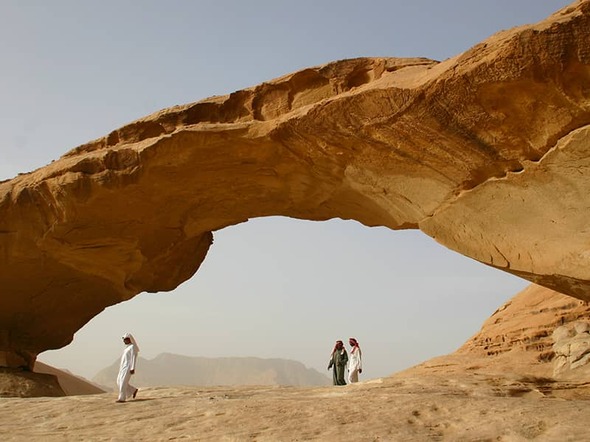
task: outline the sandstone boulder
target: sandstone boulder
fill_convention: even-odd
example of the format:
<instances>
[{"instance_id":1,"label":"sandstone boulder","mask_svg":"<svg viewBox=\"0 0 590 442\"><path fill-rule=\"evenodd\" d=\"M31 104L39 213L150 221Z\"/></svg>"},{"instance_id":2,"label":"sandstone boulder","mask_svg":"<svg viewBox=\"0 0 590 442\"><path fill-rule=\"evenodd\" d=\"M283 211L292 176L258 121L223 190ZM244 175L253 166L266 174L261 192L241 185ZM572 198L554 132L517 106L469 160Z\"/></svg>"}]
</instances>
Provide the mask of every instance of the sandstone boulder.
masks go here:
<instances>
[{"instance_id":1,"label":"sandstone boulder","mask_svg":"<svg viewBox=\"0 0 590 442\"><path fill-rule=\"evenodd\" d=\"M398 229L419 228L444 245L477 260L580 299L590 299L590 231L587 227L590 196L590 1L579 1L537 24L501 32L460 55L441 63L421 58L364 58L340 61L296 72L246 90L160 111L73 150L46 167L0 183L0 366L32 366L38 352L67 345L77 330L106 307L130 299L140 292L170 291L196 273L212 243L212 232L256 217L279 215L311 220L354 219L366 225Z\"/></svg>"},{"instance_id":2,"label":"sandstone boulder","mask_svg":"<svg viewBox=\"0 0 590 442\"><path fill-rule=\"evenodd\" d=\"M586 379L590 373L590 324L585 321L580 321L572 324L565 325L560 327L553 332L552 337L554 341L553 350L555 354L554 373L554 377L567 377L570 375L580 373L583 369Z\"/></svg>"}]
</instances>

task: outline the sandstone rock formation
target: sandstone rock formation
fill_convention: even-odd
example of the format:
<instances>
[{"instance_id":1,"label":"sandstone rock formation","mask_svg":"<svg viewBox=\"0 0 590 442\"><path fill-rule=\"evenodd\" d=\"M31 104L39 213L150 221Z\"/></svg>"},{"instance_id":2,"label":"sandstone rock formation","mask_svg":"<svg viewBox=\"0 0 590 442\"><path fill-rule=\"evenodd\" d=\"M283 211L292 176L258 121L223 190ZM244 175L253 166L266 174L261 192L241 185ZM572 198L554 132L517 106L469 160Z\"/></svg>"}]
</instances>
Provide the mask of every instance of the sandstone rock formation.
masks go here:
<instances>
[{"instance_id":1,"label":"sandstone rock formation","mask_svg":"<svg viewBox=\"0 0 590 442\"><path fill-rule=\"evenodd\" d=\"M303 70L242 91L160 111L77 148L46 167L0 183L0 366L32 366L38 352L62 347L71 341L73 333L106 307L130 299L140 292L170 291L196 273L212 242L212 232L256 217L279 215L311 220L354 219L366 225L400 229L419 228L444 245L477 260L580 299L590 299L589 231L587 222L590 196L590 2L583 0L539 23L499 33L464 53L441 63L427 59L367 58L341 61Z\"/></svg>"},{"instance_id":2,"label":"sandstone rock formation","mask_svg":"<svg viewBox=\"0 0 590 442\"><path fill-rule=\"evenodd\" d=\"M458 382L461 387L468 385L489 388L491 393L502 396L519 397L530 395L534 397L558 397L570 400L574 398L587 400L590 395L590 359L587 355L589 349L586 325L590 316L590 303L533 284L509 300L484 322L479 332L463 344L456 352L431 359L394 375L392 379L424 379L442 385ZM480 394L471 390L470 395Z\"/></svg>"},{"instance_id":3,"label":"sandstone rock formation","mask_svg":"<svg viewBox=\"0 0 590 442\"><path fill-rule=\"evenodd\" d=\"M575 333L563 332L590 318L590 302L582 301L540 286L532 284L500 307L482 326L481 330L464 344L454 355L461 356L468 356L469 364L490 369L494 367L499 371L534 375L544 377L553 377L556 363L555 334L572 336Z\"/></svg>"},{"instance_id":4,"label":"sandstone rock formation","mask_svg":"<svg viewBox=\"0 0 590 442\"><path fill-rule=\"evenodd\" d=\"M579 321L572 324L565 325L558 328L553 332L552 337L554 341L553 350L555 354L554 371L554 376L560 378L566 378L582 374L585 379L588 379L590 374L590 323L586 321Z\"/></svg>"},{"instance_id":5,"label":"sandstone rock formation","mask_svg":"<svg viewBox=\"0 0 590 442\"><path fill-rule=\"evenodd\" d=\"M67 371L57 369L36 360L34 368L34 372L21 370L16 370L4 367L0 368L0 397L52 397L69 396L88 395L104 393L105 390L85 379L72 374Z\"/></svg>"},{"instance_id":6,"label":"sandstone rock formation","mask_svg":"<svg viewBox=\"0 0 590 442\"><path fill-rule=\"evenodd\" d=\"M16 371L10 368L0 367L0 397L56 397L65 396L66 394L60 384L56 375L44 373L35 373L28 371Z\"/></svg>"}]
</instances>

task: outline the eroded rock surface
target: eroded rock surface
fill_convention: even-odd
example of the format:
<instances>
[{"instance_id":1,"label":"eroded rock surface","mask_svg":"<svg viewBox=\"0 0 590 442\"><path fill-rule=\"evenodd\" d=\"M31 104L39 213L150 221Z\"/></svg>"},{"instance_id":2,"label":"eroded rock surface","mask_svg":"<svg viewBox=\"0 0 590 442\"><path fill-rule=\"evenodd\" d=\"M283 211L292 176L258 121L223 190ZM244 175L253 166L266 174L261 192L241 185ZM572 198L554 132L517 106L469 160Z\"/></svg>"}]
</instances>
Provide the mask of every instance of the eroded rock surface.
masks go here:
<instances>
[{"instance_id":1,"label":"eroded rock surface","mask_svg":"<svg viewBox=\"0 0 590 442\"><path fill-rule=\"evenodd\" d=\"M582 373L587 380L590 374L590 323L586 321L579 321L572 324L565 325L558 328L553 332L552 337L554 341L553 349L555 354L554 371L554 376L559 377L571 377Z\"/></svg>"},{"instance_id":2,"label":"eroded rock surface","mask_svg":"<svg viewBox=\"0 0 590 442\"><path fill-rule=\"evenodd\" d=\"M590 302L579 300L544 287L532 284L500 307L482 326L481 330L465 343L455 354L462 356L468 356L471 364L488 369L495 367L497 371L527 374L545 377L554 377L557 358L555 343L556 336L572 336L576 333L568 331L586 321L590 314Z\"/></svg>"},{"instance_id":3,"label":"eroded rock surface","mask_svg":"<svg viewBox=\"0 0 590 442\"><path fill-rule=\"evenodd\" d=\"M558 397L566 399L581 398L588 399L590 392L588 380L590 376L589 328L590 302L579 300L544 287L533 284L516 295L499 308L485 321L480 330L454 353L434 358L416 366L394 375L394 378L439 379L441 383L449 382L453 379L461 379L460 383L482 385L501 396L520 397L531 395L538 397Z\"/></svg>"},{"instance_id":4,"label":"eroded rock surface","mask_svg":"<svg viewBox=\"0 0 590 442\"><path fill-rule=\"evenodd\" d=\"M538 24L501 32L466 52L441 63L427 59L367 58L341 61L297 72L246 90L164 110L122 127L102 138L76 148L48 166L0 184L0 366L31 366L39 352L64 346L71 341L74 332L108 306L128 299L141 292L170 291L196 273L212 242L212 232L256 217L278 215L311 220L354 219L368 226L384 226L394 229L419 228L449 248L485 263L580 299L590 299L590 231L587 227L590 199L590 1L580 1Z\"/></svg>"}]
</instances>

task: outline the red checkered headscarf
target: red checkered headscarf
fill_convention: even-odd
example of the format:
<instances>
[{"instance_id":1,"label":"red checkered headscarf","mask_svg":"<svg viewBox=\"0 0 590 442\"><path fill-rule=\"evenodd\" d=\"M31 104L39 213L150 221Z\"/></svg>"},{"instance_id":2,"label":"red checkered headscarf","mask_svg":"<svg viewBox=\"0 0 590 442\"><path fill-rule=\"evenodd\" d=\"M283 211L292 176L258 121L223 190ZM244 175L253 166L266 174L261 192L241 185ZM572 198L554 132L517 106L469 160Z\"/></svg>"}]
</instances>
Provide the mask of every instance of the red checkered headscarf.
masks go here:
<instances>
[{"instance_id":1,"label":"red checkered headscarf","mask_svg":"<svg viewBox=\"0 0 590 442\"><path fill-rule=\"evenodd\" d=\"M339 340L337 340L334 348L332 352L332 356L336 351L343 349L344 347L343 341Z\"/></svg>"}]
</instances>

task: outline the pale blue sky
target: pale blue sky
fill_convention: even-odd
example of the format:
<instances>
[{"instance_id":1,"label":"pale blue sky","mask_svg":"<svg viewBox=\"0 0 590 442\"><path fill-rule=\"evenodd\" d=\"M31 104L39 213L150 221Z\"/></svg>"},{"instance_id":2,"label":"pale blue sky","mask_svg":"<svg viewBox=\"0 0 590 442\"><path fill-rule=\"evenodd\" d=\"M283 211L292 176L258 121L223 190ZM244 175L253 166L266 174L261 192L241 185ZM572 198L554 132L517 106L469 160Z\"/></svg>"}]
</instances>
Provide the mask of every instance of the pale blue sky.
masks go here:
<instances>
[{"instance_id":1,"label":"pale blue sky","mask_svg":"<svg viewBox=\"0 0 590 442\"><path fill-rule=\"evenodd\" d=\"M77 145L104 135L126 123L166 107L233 92L299 69L340 59L364 56L421 56L441 60L456 55L498 31L542 19L571 2L556 0L497 0L493 2L468 0L286 1L158 1L0 0L0 180L43 166ZM89 377L118 358L121 350L120 334L134 332L144 357L151 358L164 351L195 356L250 356L290 358L323 371L334 340L357 336L365 353L365 379L386 375L434 356L451 352L469 338L495 309L529 283L446 250L419 232L397 232L341 221L315 223L279 218L258 219L216 233L212 249L196 276L171 293L145 294L106 310L75 335L74 343L63 349L43 354L39 359Z\"/></svg>"}]
</instances>

